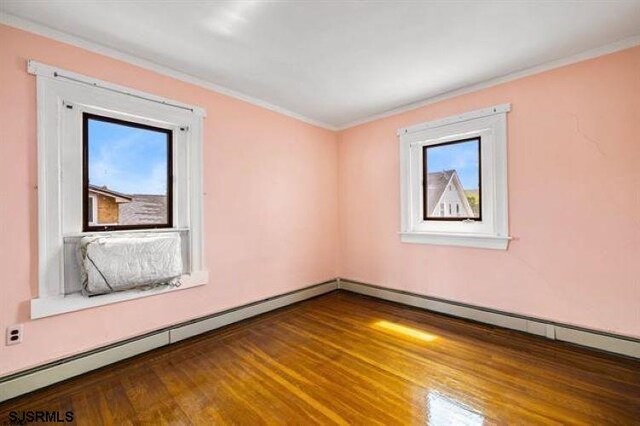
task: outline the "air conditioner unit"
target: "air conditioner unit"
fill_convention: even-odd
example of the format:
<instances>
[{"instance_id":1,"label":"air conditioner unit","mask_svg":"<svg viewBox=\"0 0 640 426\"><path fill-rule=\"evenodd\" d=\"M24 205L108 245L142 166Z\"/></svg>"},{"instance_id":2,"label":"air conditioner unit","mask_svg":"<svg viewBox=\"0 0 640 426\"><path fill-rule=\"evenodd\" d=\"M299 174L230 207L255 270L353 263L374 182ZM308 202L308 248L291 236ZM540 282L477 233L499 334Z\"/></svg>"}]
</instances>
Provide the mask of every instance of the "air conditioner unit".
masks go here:
<instances>
[{"instance_id":1,"label":"air conditioner unit","mask_svg":"<svg viewBox=\"0 0 640 426\"><path fill-rule=\"evenodd\" d=\"M83 294L90 296L138 288L144 288L155 287L159 285L178 285L183 271L183 266L180 233L163 233L135 234L82 237L79 246L79 260L81 264Z\"/></svg>"}]
</instances>

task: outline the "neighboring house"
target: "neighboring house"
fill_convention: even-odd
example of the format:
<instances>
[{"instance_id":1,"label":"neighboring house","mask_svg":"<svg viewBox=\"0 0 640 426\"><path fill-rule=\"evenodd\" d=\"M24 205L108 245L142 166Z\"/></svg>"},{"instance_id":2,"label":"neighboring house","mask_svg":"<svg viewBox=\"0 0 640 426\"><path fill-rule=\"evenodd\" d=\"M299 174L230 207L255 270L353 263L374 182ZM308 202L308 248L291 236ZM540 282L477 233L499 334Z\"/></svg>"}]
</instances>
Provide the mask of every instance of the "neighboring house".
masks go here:
<instances>
[{"instance_id":1,"label":"neighboring house","mask_svg":"<svg viewBox=\"0 0 640 426\"><path fill-rule=\"evenodd\" d=\"M162 224L167 222L167 203L166 196L139 194L130 195L111 190L105 186L99 187L100 186L89 185L89 224L94 225L127 225L150 224Z\"/></svg>"},{"instance_id":2,"label":"neighboring house","mask_svg":"<svg viewBox=\"0 0 640 426\"><path fill-rule=\"evenodd\" d=\"M478 215L473 210L467 198L466 193L458 176L456 170L448 170L440 172L427 173L427 203L428 217L475 217Z\"/></svg>"},{"instance_id":3,"label":"neighboring house","mask_svg":"<svg viewBox=\"0 0 640 426\"><path fill-rule=\"evenodd\" d=\"M89 185L88 191L89 195L88 203L89 225L119 224L120 206L124 203L128 203L134 200L132 196L114 191L105 186L99 187L100 186Z\"/></svg>"},{"instance_id":4,"label":"neighboring house","mask_svg":"<svg viewBox=\"0 0 640 426\"><path fill-rule=\"evenodd\" d=\"M132 201L128 203L119 204L120 212L120 225L150 224L162 224L167 223L167 197L162 195L152 195L136 194L132 196Z\"/></svg>"}]
</instances>

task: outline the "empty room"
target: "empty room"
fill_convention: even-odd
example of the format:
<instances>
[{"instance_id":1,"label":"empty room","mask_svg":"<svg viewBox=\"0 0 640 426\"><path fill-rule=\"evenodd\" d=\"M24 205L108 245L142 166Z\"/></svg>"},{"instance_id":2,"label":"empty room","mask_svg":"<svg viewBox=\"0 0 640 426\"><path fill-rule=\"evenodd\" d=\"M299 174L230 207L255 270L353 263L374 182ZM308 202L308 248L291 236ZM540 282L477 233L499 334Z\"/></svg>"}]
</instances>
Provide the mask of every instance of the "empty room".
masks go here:
<instances>
[{"instance_id":1,"label":"empty room","mask_svg":"<svg viewBox=\"0 0 640 426\"><path fill-rule=\"evenodd\" d=\"M640 425L640 0L460 0L442 1L364 0L0 0L0 265L3 275L0 291L0 424L159 425L527 425L531 424Z\"/></svg>"}]
</instances>

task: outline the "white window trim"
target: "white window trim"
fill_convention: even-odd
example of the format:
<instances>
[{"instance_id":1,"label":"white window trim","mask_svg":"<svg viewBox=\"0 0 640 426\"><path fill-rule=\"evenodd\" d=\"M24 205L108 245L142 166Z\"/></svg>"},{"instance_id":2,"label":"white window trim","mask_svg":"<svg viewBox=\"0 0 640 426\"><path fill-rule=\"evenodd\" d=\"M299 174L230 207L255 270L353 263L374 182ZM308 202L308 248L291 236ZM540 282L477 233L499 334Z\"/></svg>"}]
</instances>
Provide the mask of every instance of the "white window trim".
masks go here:
<instances>
[{"instance_id":1,"label":"white window trim","mask_svg":"<svg viewBox=\"0 0 640 426\"><path fill-rule=\"evenodd\" d=\"M97 224L98 212L98 198L96 195L90 194L89 197L91 198L92 202L92 220L88 222L91 225L95 225Z\"/></svg>"},{"instance_id":2,"label":"white window trim","mask_svg":"<svg viewBox=\"0 0 640 426\"><path fill-rule=\"evenodd\" d=\"M401 192L401 225L400 236L401 242L472 247L506 250L511 239L508 233L507 143L506 115L511 109L510 104L503 104L437 120L398 130L400 146ZM422 175L423 166L422 147L477 136L481 137L482 187L482 221L458 222L424 221L422 214L423 206Z\"/></svg>"},{"instance_id":3,"label":"white window trim","mask_svg":"<svg viewBox=\"0 0 640 426\"><path fill-rule=\"evenodd\" d=\"M203 264L202 163L202 124L206 113L203 109L99 80L30 60L27 68L29 73L36 76L37 100L39 255L39 296L31 301L31 318L38 318L199 286L208 282L208 274ZM189 230L189 273L181 277L181 287L164 288L154 291L128 291L88 298L78 294L64 295L64 259L63 246L65 237L94 234L95 232L82 233L81 206L82 164L78 152L80 134L69 114L81 117L83 111L148 123L174 130L174 207L174 228L150 230L144 232L168 232ZM111 234L128 233L133 231L112 231Z\"/></svg>"}]
</instances>

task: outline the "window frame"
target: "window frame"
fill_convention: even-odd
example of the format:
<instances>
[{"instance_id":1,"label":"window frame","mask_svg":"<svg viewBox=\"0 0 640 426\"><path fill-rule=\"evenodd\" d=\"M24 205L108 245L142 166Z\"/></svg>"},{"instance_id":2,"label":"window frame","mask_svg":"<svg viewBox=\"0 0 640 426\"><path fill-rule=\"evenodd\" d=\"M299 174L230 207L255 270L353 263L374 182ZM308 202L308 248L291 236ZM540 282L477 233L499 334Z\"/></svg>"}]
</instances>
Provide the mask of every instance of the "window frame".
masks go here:
<instances>
[{"instance_id":1,"label":"window frame","mask_svg":"<svg viewBox=\"0 0 640 426\"><path fill-rule=\"evenodd\" d=\"M101 232L131 230L156 229L173 228L173 212L174 208L173 203L173 147L174 131L171 129L153 126L134 121L129 121L104 115L101 115L86 111L82 111L82 204L82 226L83 232ZM89 221L88 203L89 191L89 123L90 120L100 121L135 128L153 131L166 134L167 140L167 203L166 207L167 211L167 222L160 224L118 225L92 225ZM97 207L94 199L94 215ZM97 220L94 216L94 224Z\"/></svg>"},{"instance_id":2,"label":"window frame","mask_svg":"<svg viewBox=\"0 0 640 426\"><path fill-rule=\"evenodd\" d=\"M96 196L94 195L88 194L87 199L87 204L90 199L91 201L91 219L93 219L89 221L87 217L87 221L90 225L96 223L95 220L97 217L98 212L97 211L97 205L98 201ZM87 205L86 210L87 208L87 215L89 211L88 206Z\"/></svg>"},{"instance_id":3,"label":"window frame","mask_svg":"<svg viewBox=\"0 0 640 426\"><path fill-rule=\"evenodd\" d=\"M206 111L202 108L34 61L30 59L27 63L27 72L35 77L37 107L38 227L38 293L30 302L31 319L36 319L124 301L181 291L207 284L209 279L204 257L203 210L203 127ZM84 236L97 235L96 231L83 231L82 148L82 115L84 111L173 130L173 227L156 229L102 231L99 235L128 235L171 232L180 233L187 259L179 287L166 287L145 291L130 290L88 298L79 293L65 293L66 278L76 276L77 262L73 245Z\"/></svg>"},{"instance_id":4,"label":"window frame","mask_svg":"<svg viewBox=\"0 0 640 426\"><path fill-rule=\"evenodd\" d=\"M416 125L398 130L400 154L400 206L401 226L399 234L401 242L472 247L506 250L511 239L508 233L507 144L507 114L511 109L510 104L502 104ZM424 168L423 147L479 137L481 146L481 198L482 220L424 220Z\"/></svg>"},{"instance_id":5,"label":"window frame","mask_svg":"<svg viewBox=\"0 0 640 426\"><path fill-rule=\"evenodd\" d=\"M428 203L427 194L428 196L428 186L427 181L428 171L427 166L428 160L427 153L428 149L444 146L474 141L478 141L478 169L479 199L482 201L482 148L481 137L472 137L459 140L445 142L437 144L425 145L422 148L422 154L423 174L422 178L423 196L423 220L428 221L482 221L482 202L480 203L477 218L473 217L462 217L458 216L442 217L429 217L427 209ZM453 191L453 185L448 182L447 187L443 193L449 191ZM449 204L449 214L452 214L451 204ZM457 213L459 213L459 204L458 209Z\"/></svg>"}]
</instances>

